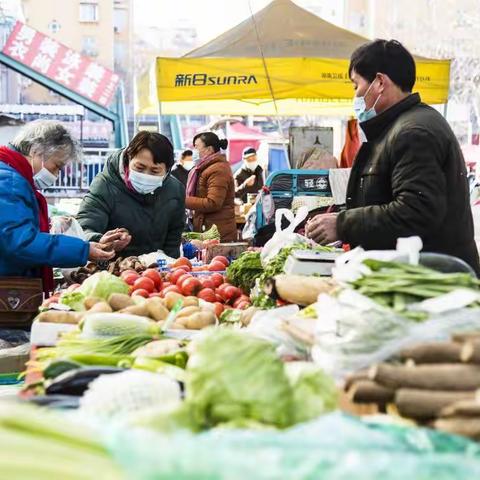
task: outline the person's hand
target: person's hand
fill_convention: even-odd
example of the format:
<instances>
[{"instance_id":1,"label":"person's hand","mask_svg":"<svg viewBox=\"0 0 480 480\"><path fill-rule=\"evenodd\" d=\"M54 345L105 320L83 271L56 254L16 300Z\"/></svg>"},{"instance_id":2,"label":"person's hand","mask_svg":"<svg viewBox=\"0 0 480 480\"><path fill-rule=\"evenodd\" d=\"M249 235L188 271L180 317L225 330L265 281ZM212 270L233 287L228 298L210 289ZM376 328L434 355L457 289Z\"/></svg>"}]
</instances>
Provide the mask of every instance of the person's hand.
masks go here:
<instances>
[{"instance_id":1,"label":"person's hand","mask_svg":"<svg viewBox=\"0 0 480 480\"><path fill-rule=\"evenodd\" d=\"M111 245L114 251L118 252L126 248L130 243L132 238L127 229L123 228L116 228L118 229L108 231L104 234L100 240L100 244L109 246Z\"/></svg>"},{"instance_id":2,"label":"person's hand","mask_svg":"<svg viewBox=\"0 0 480 480\"><path fill-rule=\"evenodd\" d=\"M337 229L337 214L333 213L328 214L323 214L315 216L315 217L307 222L305 229L305 233L307 237L322 245L332 243L338 240Z\"/></svg>"},{"instance_id":3,"label":"person's hand","mask_svg":"<svg viewBox=\"0 0 480 480\"><path fill-rule=\"evenodd\" d=\"M252 187L255 183L256 178L255 175L251 175L245 182L245 185L249 187Z\"/></svg>"},{"instance_id":4,"label":"person's hand","mask_svg":"<svg viewBox=\"0 0 480 480\"><path fill-rule=\"evenodd\" d=\"M94 242L90 242L89 260L94 262L111 260L115 255L115 250L106 250L107 246L99 243Z\"/></svg>"}]
</instances>

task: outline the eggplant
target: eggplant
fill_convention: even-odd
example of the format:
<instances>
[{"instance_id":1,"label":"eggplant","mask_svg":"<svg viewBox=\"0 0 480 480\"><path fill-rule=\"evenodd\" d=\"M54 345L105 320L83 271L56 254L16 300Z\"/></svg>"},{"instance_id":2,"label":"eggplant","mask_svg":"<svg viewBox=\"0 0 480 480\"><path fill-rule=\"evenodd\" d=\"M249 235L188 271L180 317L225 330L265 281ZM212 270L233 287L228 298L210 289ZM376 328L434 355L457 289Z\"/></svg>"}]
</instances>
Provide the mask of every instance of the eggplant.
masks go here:
<instances>
[{"instance_id":1,"label":"eggplant","mask_svg":"<svg viewBox=\"0 0 480 480\"><path fill-rule=\"evenodd\" d=\"M113 367L86 367L68 371L58 376L47 386L46 391L47 395L57 394L62 395L68 395L81 396L88 388L89 384L99 376L106 374L113 374L123 372L125 369Z\"/></svg>"},{"instance_id":2,"label":"eggplant","mask_svg":"<svg viewBox=\"0 0 480 480\"><path fill-rule=\"evenodd\" d=\"M79 407L79 397L70 395L38 395L40 396L35 396L28 399L28 403L32 403L39 406L43 406L55 408L71 409L75 409Z\"/></svg>"},{"instance_id":3,"label":"eggplant","mask_svg":"<svg viewBox=\"0 0 480 480\"><path fill-rule=\"evenodd\" d=\"M68 371L78 369L82 367L80 363L70 360L55 360L46 367L43 372L43 377L46 379L52 379Z\"/></svg>"}]
</instances>

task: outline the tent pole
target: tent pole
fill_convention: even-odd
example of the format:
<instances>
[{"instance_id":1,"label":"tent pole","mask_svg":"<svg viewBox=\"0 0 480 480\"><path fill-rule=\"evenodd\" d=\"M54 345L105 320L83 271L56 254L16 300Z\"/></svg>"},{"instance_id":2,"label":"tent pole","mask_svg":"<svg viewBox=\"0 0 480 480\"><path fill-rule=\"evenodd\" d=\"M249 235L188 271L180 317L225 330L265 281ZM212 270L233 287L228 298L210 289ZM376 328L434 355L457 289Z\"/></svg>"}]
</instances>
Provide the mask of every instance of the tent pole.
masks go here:
<instances>
[{"instance_id":1,"label":"tent pole","mask_svg":"<svg viewBox=\"0 0 480 480\"><path fill-rule=\"evenodd\" d=\"M161 102L159 98L158 100L158 111L157 113L158 133L162 133L162 117Z\"/></svg>"}]
</instances>

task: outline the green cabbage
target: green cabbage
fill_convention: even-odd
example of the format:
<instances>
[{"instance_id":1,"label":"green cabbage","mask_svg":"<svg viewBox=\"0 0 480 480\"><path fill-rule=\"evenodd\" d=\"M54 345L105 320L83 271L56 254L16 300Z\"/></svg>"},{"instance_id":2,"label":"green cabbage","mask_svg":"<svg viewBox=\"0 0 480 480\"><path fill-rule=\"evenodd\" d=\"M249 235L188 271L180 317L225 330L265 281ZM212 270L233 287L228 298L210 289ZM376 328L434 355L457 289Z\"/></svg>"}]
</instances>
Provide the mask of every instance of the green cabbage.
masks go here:
<instances>
[{"instance_id":1,"label":"green cabbage","mask_svg":"<svg viewBox=\"0 0 480 480\"><path fill-rule=\"evenodd\" d=\"M294 404L294 423L297 423L311 420L329 411L336 409L338 402L338 391L332 378L329 376L313 363L301 362L291 362L285 364L285 370L293 388Z\"/></svg>"},{"instance_id":2,"label":"green cabbage","mask_svg":"<svg viewBox=\"0 0 480 480\"><path fill-rule=\"evenodd\" d=\"M127 284L120 278L105 271L101 271L94 274L85 280L81 286L77 290L77 292L81 292L87 297L91 296L100 298L107 300L112 293L117 293L128 294L129 288Z\"/></svg>"},{"instance_id":3,"label":"green cabbage","mask_svg":"<svg viewBox=\"0 0 480 480\"><path fill-rule=\"evenodd\" d=\"M227 329L218 329L205 332L203 336L194 342L194 351L190 357L187 367L186 390L186 400L196 421L200 428L208 428L219 424L231 422L243 424L253 421L282 428L290 426L293 422L293 393L281 361L276 354L274 346L267 342L242 333Z\"/></svg>"},{"instance_id":4,"label":"green cabbage","mask_svg":"<svg viewBox=\"0 0 480 480\"><path fill-rule=\"evenodd\" d=\"M73 291L75 292L70 292L62 294L60 298L59 303L63 304L69 307L75 311L85 311L84 301L86 297L84 294L78 291Z\"/></svg>"}]
</instances>

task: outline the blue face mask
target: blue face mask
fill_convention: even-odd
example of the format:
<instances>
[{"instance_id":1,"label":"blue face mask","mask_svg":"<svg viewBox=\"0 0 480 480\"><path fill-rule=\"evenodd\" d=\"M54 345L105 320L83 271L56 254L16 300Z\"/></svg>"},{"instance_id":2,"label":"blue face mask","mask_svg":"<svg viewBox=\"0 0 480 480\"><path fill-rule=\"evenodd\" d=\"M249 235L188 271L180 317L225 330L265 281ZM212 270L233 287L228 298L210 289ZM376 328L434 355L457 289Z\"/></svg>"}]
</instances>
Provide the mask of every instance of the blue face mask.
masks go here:
<instances>
[{"instance_id":1,"label":"blue face mask","mask_svg":"<svg viewBox=\"0 0 480 480\"><path fill-rule=\"evenodd\" d=\"M129 174L129 179L132 185L137 192L141 194L147 194L152 193L158 188L162 187L165 177L166 176L159 176L147 174L131 170Z\"/></svg>"},{"instance_id":2,"label":"blue face mask","mask_svg":"<svg viewBox=\"0 0 480 480\"><path fill-rule=\"evenodd\" d=\"M375 110L375 107L377 103L381 96L381 94L379 95L371 108L367 110L366 105L365 98L369 92L374 82L372 82L367 90L363 96L355 96L353 100L353 107L356 117L360 123L362 123L373 118L378 114Z\"/></svg>"},{"instance_id":3,"label":"blue face mask","mask_svg":"<svg viewBox=\"0 0 480 480\"><path fill-rule=\"evenodd\" d=\"M38 173L34 175L33 180L35 185L37 189L42 190L50 187L54 185L57 179L57 177L44 167L38 172Z\"/></svg>"}]
</instances>

